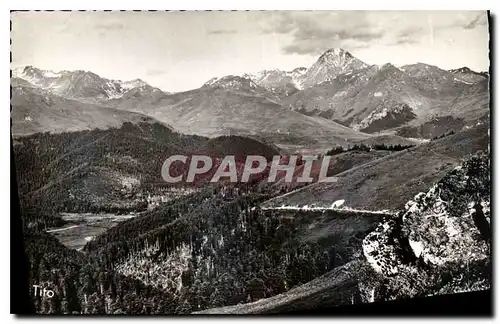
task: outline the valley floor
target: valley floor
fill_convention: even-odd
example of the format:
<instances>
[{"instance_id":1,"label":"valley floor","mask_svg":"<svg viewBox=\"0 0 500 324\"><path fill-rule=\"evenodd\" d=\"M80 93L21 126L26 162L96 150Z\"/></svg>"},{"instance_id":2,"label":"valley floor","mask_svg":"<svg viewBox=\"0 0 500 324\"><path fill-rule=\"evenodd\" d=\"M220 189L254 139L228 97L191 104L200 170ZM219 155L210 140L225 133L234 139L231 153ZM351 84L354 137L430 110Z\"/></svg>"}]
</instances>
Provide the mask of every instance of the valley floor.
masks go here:
<instances>
[{"instance_id":1,"label":"valley floor","mask_svg":"<svg viewBox=\"0 0 500 324\"><path fill-rule=\"evenodd\" d=\"M71 249L81 250L85 245L89 241L95 237L105 232L105 231L123 221L137 216L137 214L119 215L105 213L107 214L75 213L62 213L61 215L63 220L68 223L61 227L50 228L46 232L55 236L61 243Z\"/></svg>"}]
</instances>

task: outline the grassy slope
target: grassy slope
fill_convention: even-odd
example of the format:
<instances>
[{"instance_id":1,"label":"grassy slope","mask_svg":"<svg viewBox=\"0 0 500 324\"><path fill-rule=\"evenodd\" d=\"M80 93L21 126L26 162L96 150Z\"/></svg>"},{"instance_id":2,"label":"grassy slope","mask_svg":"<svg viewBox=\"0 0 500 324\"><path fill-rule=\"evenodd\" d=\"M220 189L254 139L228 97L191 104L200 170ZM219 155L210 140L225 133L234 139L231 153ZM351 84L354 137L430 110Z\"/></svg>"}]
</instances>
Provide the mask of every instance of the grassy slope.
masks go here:
<instances>
[{"instance_id":1,"label":"grassy slope","mask_svg":"<svg viewBox=\"0 0 500 324\"><path fill-rule=\"evenodd\" d=\"M283 107L261 94L222 90L202 87L202 88L175 94L161 100L153 105L137 106L131 106L129 102L121 102L119 108L145 113L161 121L172 123L181 132L191 134L197 134L210 137L222 135L235 134L247 136L259 136L277 143L298 144L307 145L319 143L325 143L329 146L369 138L368 134L358 132L324 118L307 116Z\"/></svg>"},{"instance_id":2,"label":"grassy slope","mask_svg":"<svg viewBox=\"0 0 500 324\"><path fill-rule=\"evenodd\" d=\"M486 125L481 126L439 139L420 146L396 153L349 170L337 175L339 180L335 183L319 183L311 185L272 199L262 205L266 207L286 205L309 205L313 203L317 206L329 206L336 200L345 199L345 205L356 209L379 210L396 210L403 206L405 202L419 192L426 190L428 186L440 178L448 171L459 164L460 159L479 150L487 148L489 140L488 129Z\"/></svg>"},{"instance_id":3,"label":"grassy slope","mask_svg":"<svg viewBox=\"0 0 500 324\"><path fill-rule=\"evenodd\" d=\"M391 145L402 145L406 146L411 145L417 145L422 143L422 140L414 139L407 138L396 135L393 135L385 134L383 135L379 135L363 140L359 141L359 144L362 144L370 146L377 144L383 144L388 146Z\"/></svg>"},{"instance_id":4,"label":"grassy slope","mask_svg":"<svg viewBox=\"0 0 500 324\"><path fill-rule=\"evenodd\" d=\"M282 294L250 303L210 309L194 313L197 314L274 314L318 308L327 305L339 305L351 303L351 297L355 296L357 291L357 271L354 270L364 264L358 261L354 261L337 268L307 283L292 289Z\"/></svg>"},{"instance_id":5,"label":"grassy slope","mask_svg":"<svg viewBox=\"0 0 500 324\"><path fill-rule=\"evenodd\" d=\"M12 123L12 135L17 136L28 135L41 132L62 133L62 132L88 130L97 128L104 129L119 127L125 122L139 123L140 122L148 122L153 123L157 121L150 117L143 114L105 107L97 105L84 103L74 100L67 99L50 94L42 90L26 87L15 87L12 91L12 101L11 99L12 111L11 115Z\"/></svg>"},{"instance_id":6,"label":"grassy slope","mask_svg":"<svg viewBox=\"0 0 500 324\"><path fill-rule=\"evenodd\" d=\"M348 170L354 167L385 156L391 153L388 151L373 151L369 152L357 151L350 151L339 154L330 157L330 161L327 176L331 176ZM277 180L276 182L271 184L273 188L277 190L286 189L287 191L301 187L309 183L298 182L297 179L303 175L304 169L304 165L295 168L293 179L290 183L285 182L285 173L278 173ZM321 170L322 160L318 160L313 162L310 175L313 179L313 183L318 181L319 175ZM268 181L265 179L264 183Z\"/></svg>"}]
</instances>

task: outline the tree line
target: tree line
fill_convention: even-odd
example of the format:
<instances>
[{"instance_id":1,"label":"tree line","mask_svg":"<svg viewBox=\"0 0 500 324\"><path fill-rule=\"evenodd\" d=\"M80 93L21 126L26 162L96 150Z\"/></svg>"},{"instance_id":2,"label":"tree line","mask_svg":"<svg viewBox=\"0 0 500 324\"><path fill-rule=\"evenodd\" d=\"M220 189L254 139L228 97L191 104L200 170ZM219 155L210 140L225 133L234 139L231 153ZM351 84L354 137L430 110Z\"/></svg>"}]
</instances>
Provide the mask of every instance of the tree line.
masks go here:
<instances>
[{"instance_id":1,"label":"tree line","mask_svg":"<svg viewBox=\"0 0 500 324\"><path fill-rule=\"evenodd\" d=\"M329 155L331 156L347 152L356 151L365 152L369 152L373 150L399 151L405 150L409 148L414 147L414 145L400 145L402 144L389 145L385 144L374 144L370 146L365 144L356 144L352 146L345 148L341 146L337 146L329 150L325 155Z\"/></svg>"}]
</instances>

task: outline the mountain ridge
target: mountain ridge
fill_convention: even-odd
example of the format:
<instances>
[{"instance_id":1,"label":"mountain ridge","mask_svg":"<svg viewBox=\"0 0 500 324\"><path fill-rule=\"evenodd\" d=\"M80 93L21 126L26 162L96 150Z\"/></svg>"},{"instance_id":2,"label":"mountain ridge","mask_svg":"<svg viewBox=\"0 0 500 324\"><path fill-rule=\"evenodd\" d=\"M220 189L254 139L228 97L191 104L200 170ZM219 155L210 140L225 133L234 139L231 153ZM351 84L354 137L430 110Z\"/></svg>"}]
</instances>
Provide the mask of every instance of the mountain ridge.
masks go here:
<instances>
[{"instance_id":1,"label":"mountain ridge","mask_svg":"<svg viewBox=\"0 0 500 324\"><path fill-rule=\"evenodd\" d=\"M489 107L488 76L465 67L449 71L423 63L410 64L397 67L390 63L379 65L370 65L358 59L349 52L339 48L333 48L326 51L308 68L299 67L290 71L275 70L264 70L253 74L229 75L210 79L199 88L172 94L151 86L140 79L128 81L119 81L102 78L94 73L80 70L55 72L42 70L29 66L22 69L14 69L11 84L38 87L65 98L112 108L145 114L168 124L176 124L180 131L207 136L217 136L237 131L242 135L257 135L264 132L271 138L284 138L283 133L291 132L291 127L283 125L284 121L273 121L282 126L263 126L263 123L270 125L270 120L264 121L261 117L282 119L288 115L294 120L303 119L303 123L320 129L340 124L362 134L395 135L428 139L475 124L485 116ZM364 135L358 134L351 139L360 140ZM299 113L307 117L297 117L294 113ZM247 125L238 131L238 125ZM287 143L298 142L288 138ZM293 111L288 114L282 108ZM454 121L448 124L450 117Z\"/></svg>"},{"instance_id":2,"label":"mountain ridge","mask_svg":"<svg viewBox=\"0 0 500 324\"><path fill-rule=\"evenodd\" d=\"M113 99L121 97L131 90L137 88L146 87L152 91L159 91L168 94L170 94L152 86L138 78L132 80L124 81L104 78L90 71L78 70L71 71L65 70L57 72L39 69L33 66L29 65L24 67L14 68L12 71L12 76L27 81L33 85L63 97L71 99L96 98L103 99Z\"/></svg>"}]
</instances>

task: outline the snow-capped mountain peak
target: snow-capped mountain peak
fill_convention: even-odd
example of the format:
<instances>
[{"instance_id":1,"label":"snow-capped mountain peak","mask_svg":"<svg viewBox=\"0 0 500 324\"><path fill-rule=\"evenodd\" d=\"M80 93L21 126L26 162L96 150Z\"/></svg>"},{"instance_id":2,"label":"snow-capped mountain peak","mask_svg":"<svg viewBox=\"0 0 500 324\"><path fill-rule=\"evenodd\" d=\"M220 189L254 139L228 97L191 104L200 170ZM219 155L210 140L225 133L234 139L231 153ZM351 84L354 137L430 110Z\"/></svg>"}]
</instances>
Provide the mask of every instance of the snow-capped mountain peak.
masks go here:
<instances>
[{"instance_id":1,"label":"snow-capped mountain peak","mask_svg":"<svg viewBox=\"0 0 500 324\"><path fill-rule=\"evenodd\" d=\"M368 67L368 65L355 57L349 52L339 48L332 48L323 53L318 59L307 71L304 75L301 85L306 88L327 81L331 80L341 74L360 69Z\"/></svg>"},{"instance_id":2,"label":"snow-capped mountain peak","mask_svg":"<svg viewBox=\"0 0 500 324\"><path fill-rule=\"evenodd\" d=\"M130 81L126 81L122 82L121 81L117 81L115 82L121 82L121 85L122 88L128 90L141 87L148 86L148 83L138 78Z\"/></svg>"},{"instance_id":3,"label":"snow-capped mountain peak","mask_svg":"<svg viewBox=\"0 0 500 324\"><path fill-rule=\"evenodd\" d=\"M344 61L346 61L350 60L354 58L352 54L349 52L339 48L334 48L326 51L319 57L319 61L324 62L329 62L333 64L340 64Z\"/></svg>"},{"instance_id":4,"label":"snow-capped mountain peak","mask_svg":"<svg viewBox=\"0 0 500 324\"><path fill-rule=\"evenodd\" d=\"M12 72L13 77L15 77L23 79L27 81L31 82L40 78L44 77L44 72L47 73L54 73L51 71L43 71L32 66L24 66L26 67L21 67L13 69Z\"/></svg>"},{"instance_id":5,"label":"snow-capped mountain peak","mask_svg":"<svg viewBox=\"0 0 500 324\"><path fill-rule=\"evenodd\" d=\"M260 86L272 92L277 95L288 95L293 92L297 91L300 87L301 79L307 70L305 67L298 67L291 71L286 71L278 69L268 70L263 70L253 74L246 73L242 75L243 78L247 78L251 80Z\"/></svg>"},{"instance_id":6,"label":"snow-capped mountain peak","mask_svg":"<svg viewBox=\"0 0 500 324\"><path fill-rule=\"evenodd\" d=\"M37 87L62 97L76 99L76 98L107 99L114 99L121 98L127 92L133 89L141 89L141 93L147 95L148 89L155 92L162 91L152 87L147 83L140 79L136 79L128 81L115 80L103 78L92 72L80 70L72 71L62 71L56 72L49 70L42 70L32 66L27 66L13 69L12 74L13 76L24 80Z\"/></svg>"},{"instance_id":7,"label":"snow-capped mountain peak","mask_svg":"<svg viewBox=\"0 0 500 324\"><path fill-rule=\"evenodd\" d=\"M240 90L244 89L248 90L248 89L252 90L257 88L258 86L254 81L249 78L246 78L242 76L232 75L220 77L215 77L206 82L203 86L206 87L213 87L220 88L228 90Z\"/></svg>"}]
</instances>

